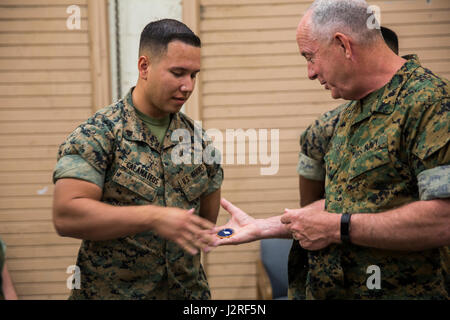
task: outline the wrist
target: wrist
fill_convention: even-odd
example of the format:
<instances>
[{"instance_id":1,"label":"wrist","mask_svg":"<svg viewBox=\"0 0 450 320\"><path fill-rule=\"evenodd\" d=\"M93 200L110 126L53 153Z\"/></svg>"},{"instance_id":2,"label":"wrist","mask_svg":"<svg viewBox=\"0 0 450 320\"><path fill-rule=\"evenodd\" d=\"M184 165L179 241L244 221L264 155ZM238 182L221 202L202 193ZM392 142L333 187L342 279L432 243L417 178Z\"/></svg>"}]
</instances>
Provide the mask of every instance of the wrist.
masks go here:
<instances>
[{"instance_id":1,"label":"wrist","mask_svg":"<svg viewBox=\"0 0 450 320\"><path fill-rule=\"evenodd\" d=\"M330 213L331 216L332 214L332 219L330 219L331 223L330 230L330 234L331 242L334 243L341 243L341 233L340 229L341 223L341 215L339 214Z\"/></svg>"},{"instance_id":2,"label":"wrist","mask_svg":"<svg viewBox=\"0 0 450 320\"><path fill-rule=\"evenodd\" d=\"M167 208L163 207L160 207L153 205L149 205L145 206L139 206L140 209L142 209L143 219L144 219L143 223L146 227L147 230L154 230L158 224L161 214L163 214L163 210Z\"/></svg>"},{"instance_id":3,"label":"wrist","mask_svg":"<svg viewBox=\"0 0 450 320\"><path fill-rule=\"evenodd\" d=\"M342 243L346 244L351 243L350 235L351 225L351 217L352 215L348 213L345 213L340 215L340 237L341 243Z\"/></svg>"}]
</instances>

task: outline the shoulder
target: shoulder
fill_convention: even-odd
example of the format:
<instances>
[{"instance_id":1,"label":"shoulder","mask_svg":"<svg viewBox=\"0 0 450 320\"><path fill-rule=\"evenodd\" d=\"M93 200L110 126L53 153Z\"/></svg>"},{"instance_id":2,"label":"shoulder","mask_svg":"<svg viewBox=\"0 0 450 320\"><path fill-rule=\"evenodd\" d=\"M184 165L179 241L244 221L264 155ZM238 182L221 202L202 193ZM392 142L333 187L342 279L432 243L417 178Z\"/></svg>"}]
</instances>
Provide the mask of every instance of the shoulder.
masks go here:
<instances>
[{"instance_id":1,"label":"shoulder","mask_svg":"<svg viewBox=\"0 0 450 320\"><path fill-rule=\"evenodd\" d=\"M343 111L351 102L346 102L331 110L323 114L319 119L320 121L325 122L332 122L338 119L340 115Z\"/></svg>"},{"instance_id":2,"label":"shoulder","mask_svg":"<svg viewBox=\"0 0 450 320\"><path fill-rule=\"evenodd\" d=\"M449 98L450 89L449 82L446 78L437 75L430 70L421 66L413 71L403 87L401 95L399 97L403 103L414 105L423 104L433 104L442 100Z\"/></svg>"},{"instance_id":3,"label":"shoulder","mask_svg":"<svg viewBox=\"0 0 450 320\"><path fill-rule=\"evenodd\" d=\"M106 129L113 129L113 128L121 125L123 121L124 117L125 110L123 100L120 100L115 103L103 108L99 110L93 115L88 119L86 121L83 125L93 125L105 128Z\"/></svg>"}]
</instances>

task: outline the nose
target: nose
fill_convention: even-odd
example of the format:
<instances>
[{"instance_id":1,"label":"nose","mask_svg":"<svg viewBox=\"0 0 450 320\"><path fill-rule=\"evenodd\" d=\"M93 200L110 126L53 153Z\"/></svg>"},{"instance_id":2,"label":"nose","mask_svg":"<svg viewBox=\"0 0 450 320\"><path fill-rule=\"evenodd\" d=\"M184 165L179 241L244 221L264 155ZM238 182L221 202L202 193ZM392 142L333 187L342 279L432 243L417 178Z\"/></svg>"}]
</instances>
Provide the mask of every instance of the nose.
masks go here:
<instances>
[{"instance_id":1,"label":"nose","mask_svg":"<svg viewBox=\"0 0 450 320\"><path fill-rule=\"evenodd\" d=\"M311 63L309 61L307 65L308 78L311 80L315 80L317 78L317 74L314 69Z\"/></svg>"},{"instance_id":2,"label":"nose","mask_svg":"<svg viewBox=\"0 0 450 320\"><path fill-rule=\"evenodd\" d=\"M185 77L184 77L180 87L180 91L184 93L189 93L193 91L195 86L195 78L190 77L192 76L187 76Z\"/></svg>"}]
</instances>

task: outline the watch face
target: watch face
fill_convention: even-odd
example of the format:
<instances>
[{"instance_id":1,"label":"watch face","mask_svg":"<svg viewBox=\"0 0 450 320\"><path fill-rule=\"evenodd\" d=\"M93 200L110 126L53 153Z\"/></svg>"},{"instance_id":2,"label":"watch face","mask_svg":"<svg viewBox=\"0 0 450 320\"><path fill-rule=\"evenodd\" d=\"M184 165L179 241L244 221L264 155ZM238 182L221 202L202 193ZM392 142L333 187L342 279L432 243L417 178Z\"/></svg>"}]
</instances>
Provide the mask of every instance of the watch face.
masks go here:
<instances>
[{"instance_id":1,"label":"watch face","mask_svg":"<svg viewBox=\"0 0 450 320\"><path fill-rule=\"evenodd\" d=\"M223 238L227 238L233 236L234 232L234 230L230 228L227 228L220 230L217 234L218 237Z\"/></svg>"}]
</instances>

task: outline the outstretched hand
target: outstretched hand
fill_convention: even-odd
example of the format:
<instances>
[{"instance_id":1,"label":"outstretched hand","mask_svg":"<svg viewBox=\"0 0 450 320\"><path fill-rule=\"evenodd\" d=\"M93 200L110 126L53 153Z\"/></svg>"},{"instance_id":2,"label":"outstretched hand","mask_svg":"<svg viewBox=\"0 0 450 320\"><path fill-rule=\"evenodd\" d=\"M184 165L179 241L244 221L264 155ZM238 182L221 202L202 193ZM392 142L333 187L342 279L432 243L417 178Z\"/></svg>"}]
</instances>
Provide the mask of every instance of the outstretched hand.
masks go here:
<instances>
[{"instance_id":1,"label":"outstretched hand","mask_svg":"<svg viewBox=\"0 0 450 320\"><path fill-rule=\"evenodd\" d=\"M231 228L234 232L232 236L227 238L219 238L217 235L217 239L214 241L213 246L228 245L235 245L249 242L257 240L259 232L256 224L257 220L250 216L227 200L223 198L221 200L221 205L231 216L230 220L224 225L214 228L214 232L216 233L225 228Z\"/></svg>"}]
</instances>

